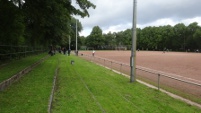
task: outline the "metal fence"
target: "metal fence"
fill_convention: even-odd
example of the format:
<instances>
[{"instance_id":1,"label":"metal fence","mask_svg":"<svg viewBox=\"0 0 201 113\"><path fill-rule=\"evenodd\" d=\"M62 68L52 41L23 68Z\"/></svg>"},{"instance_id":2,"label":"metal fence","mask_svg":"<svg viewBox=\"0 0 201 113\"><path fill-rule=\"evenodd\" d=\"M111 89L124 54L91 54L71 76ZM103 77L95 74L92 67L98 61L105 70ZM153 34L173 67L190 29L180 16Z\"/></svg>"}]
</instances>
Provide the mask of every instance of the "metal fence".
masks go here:
<instances>
[{"instance_id":1,"label":"metal fence","mask_svg":"<svg viewBox=\"0 0 201 113\"><path fill-rule=\"evenodd\" d=\"M151 69L139 66L136 66L136 78L152 84L158 87L158 89L159 91L162 86L162 88L174 93L176 93L175 92L180 94L183 96L183 94L187 94L185 95L184 96L186 98L192 98L189 96L194 96L200 98L201 96L201 81L192 79L177 75L163 72ZM128 64L123 63L107 59L93 56L81 53L80 56L90 61L92 61L100 64L111 69L111 70L115 70L121 73L123 73L127 75L130 75L130 65Z\"/></svg>"},{"instance_id":2,"label":"metal fence","mask_svg":"<svg viewBox=\"0 0 201 113\"><path fill-rule=\"evenodd\" d=\"M44 52L44 48L40 47L36 47L20 46L4 45L0 45L0 62L2 62L6 60L16 59L20 59L21 57L25 57L29 55L36 54L43 52Z\"/></svg>"}]
</instances>

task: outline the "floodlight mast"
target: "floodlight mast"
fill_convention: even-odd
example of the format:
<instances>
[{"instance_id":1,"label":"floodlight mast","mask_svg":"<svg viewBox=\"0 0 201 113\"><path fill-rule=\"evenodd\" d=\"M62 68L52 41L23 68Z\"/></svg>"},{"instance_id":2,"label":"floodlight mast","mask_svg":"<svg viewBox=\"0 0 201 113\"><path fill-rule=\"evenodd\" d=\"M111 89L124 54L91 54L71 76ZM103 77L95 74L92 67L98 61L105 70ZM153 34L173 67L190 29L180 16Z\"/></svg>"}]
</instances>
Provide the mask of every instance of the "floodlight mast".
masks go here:
<instances>
[{"instance_id":1,"label":"floodlight mast","mask_svg":"<svg viewBox=\"0 0 201 113\"><path fill-rule=\"evenodd\" d=\"M136 22L137 12L137 0L133 0L133 22L132 29L133 27L132 36L132 46L131 51L130 64L131 70L130 77L130 81L131 83L135 81L136 79L136 42L137 38L136 35L137 37L136 32L136 24L137 20Z\"/></svg>"}]
</instances>

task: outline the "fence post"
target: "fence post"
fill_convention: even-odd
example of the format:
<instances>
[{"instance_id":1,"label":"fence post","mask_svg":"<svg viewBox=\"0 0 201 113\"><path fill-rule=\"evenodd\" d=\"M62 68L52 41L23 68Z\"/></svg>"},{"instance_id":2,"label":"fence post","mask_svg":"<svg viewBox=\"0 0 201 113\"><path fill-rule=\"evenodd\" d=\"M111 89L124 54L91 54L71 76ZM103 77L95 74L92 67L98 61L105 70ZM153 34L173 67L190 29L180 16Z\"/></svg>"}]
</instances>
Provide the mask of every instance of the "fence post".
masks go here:
<instances>
[{"instance_id":1,"label":"fence post","mask_svg":"<svg viewBox=\"0 0 201 113\"><path fill-rule=\"evenodd\" d=\"M105 64L105 58L104 61L104 67L106 67Z\"/></svg>"},{"instance_id":2,"label":"fence post","mask_svg":"<svg viewBox=\"0 0 201 113\"><path fill-rule=\"evenodd\" d=\"M112 69L112 60L111 62L111 71Z\"/></svg>"},{"instance_id":3,"label":"fence post","mask_svg":"<svg viewBox=\"0 0 201 113\"><path fill-rule=\"evenodd\" d=\"M12 45L11 44L9 53L10 55L10 61L12 58L12 51L11 53L12 49Z\"/></svg>"},{"instance_id":4,"label":"fence post","mask_svg":"<svg viewBox=\"0 0 201 113\"><path fill-rule=\"evenodd\" d=\"M92 56L90 57L89 55L90 59L91 63L92 61Z\"/></svg>"},{"instance_id":5,"label":"fence post","mask_svg":"<svg viewBox=\"0 0 201 113\"><path fill-rule=\"evenodd\" d=\"M26 57L26 46L24 46L24 57Z\"/></svg>"},{"instance_id":6,"label":"fence post","mask_svg":"<svg viewBox=\"0 0 201 113\"><path fill-rule=\"evenodd\" d=\"M122 64L120 64L120 74L122 74L121 70L122 68Z\"/></svg>"},{"instance_id":7,"label":"fence post","mask_svg":"<svg viewBox=\"0 0 201 113\"><path fill-rule=\"evenodd\" d=\"M160 74L158 74L158 90L160 90Z\"/></svg>"}]
</instances>

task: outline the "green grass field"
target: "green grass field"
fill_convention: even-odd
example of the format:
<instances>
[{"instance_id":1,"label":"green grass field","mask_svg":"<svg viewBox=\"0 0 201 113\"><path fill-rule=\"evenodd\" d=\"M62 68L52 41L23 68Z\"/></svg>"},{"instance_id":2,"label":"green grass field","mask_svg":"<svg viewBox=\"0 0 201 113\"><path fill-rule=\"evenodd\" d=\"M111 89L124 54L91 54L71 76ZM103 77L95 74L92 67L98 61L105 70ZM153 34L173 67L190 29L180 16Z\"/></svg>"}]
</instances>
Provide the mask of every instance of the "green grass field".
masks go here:
<instances>
[{"instance_id":1,"label":"green grass field","mask_svg":"<svg viewBox=\"0 0 201 113\"><path fill-rule=\"evenodd\" d=\"M57 89L55 95L53 106L53 113L61 113L65 112L74 113L80 112L81 113L89 112L96 113L100 112L119 113L154 113L188 113L201 112L201 110L180 101L174 99L165 94L153 89L147 87L139 83L129 83L129 79L104 68L96 65L95 64L81 59L76 57L69 57L66 59L62 59L61 62L60 69L57 82ZM75 61L75 65L70 65L71 60Z\"/></svg>"},{"instance_id":2,"label":"green grass field","mask_svg":"<svg viewBox=\"0 0 201 113\"><path fill-rule=\"evenodd\" d=\"M74 56L66 56L57 54L57 55L50 57L43 62L37 67L17 82L4 91L0 92L0 113L46 113L48 108L48 104L49 98L51 91L54 74L57 67L59 67L59 71L57 77L56 88L53 102L52 113L84 113L88 112L93 113L99 113L103 112L112 113L175 113L197 113L201 112L201 110L195 107L174 99L163 93L153 89L147 87L137 82L135 83L129 83L129 79L97 65L91 62L86 61L78 57ZM71 60L76 62L71 66Z\"/></svg>"}]
</instances>

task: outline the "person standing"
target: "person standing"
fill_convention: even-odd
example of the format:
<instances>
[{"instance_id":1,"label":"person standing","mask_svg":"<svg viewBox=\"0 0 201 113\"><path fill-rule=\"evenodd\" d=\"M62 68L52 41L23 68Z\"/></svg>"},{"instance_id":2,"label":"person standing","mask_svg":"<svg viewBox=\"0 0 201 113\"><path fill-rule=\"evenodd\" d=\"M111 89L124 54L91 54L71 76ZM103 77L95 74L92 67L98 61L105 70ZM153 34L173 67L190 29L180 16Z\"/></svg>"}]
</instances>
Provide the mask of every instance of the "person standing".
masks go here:
<instances>
[{"instance_id":1,"label":"person standing","mask_svg":"<svg viewBox=\"0 0 201 113\"><path fill-rule=\"evenodd\" d=\"M66 55L66 50L67 52L66 47L64 47L64 51L63 49L64 55Z\"/></svg>"},{"instance_id":2,"label":"person standing","mask_svg":"<svg viewBox=\"0 0 201 113\"><path fill-rule=\"evenodd\" d=\"M96 55L95 54L95 50L92 51L92 56Z\"/></svg>"},{"instance_id":3,"label":"person standing","mask_svg":"<svg viewBox=\"0 0 201 113\"><path fill-rule=\"evenodd\" d=\"M71 50L69 48L68 50L68 56L70 56L70 54Z\"/></svg>"}]
</instances>

